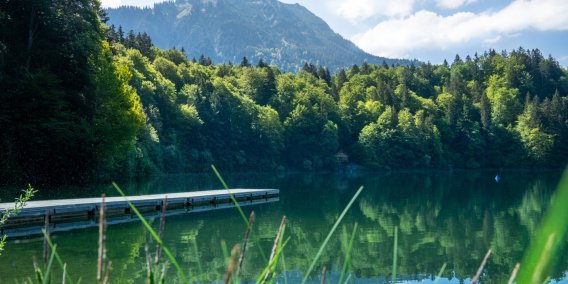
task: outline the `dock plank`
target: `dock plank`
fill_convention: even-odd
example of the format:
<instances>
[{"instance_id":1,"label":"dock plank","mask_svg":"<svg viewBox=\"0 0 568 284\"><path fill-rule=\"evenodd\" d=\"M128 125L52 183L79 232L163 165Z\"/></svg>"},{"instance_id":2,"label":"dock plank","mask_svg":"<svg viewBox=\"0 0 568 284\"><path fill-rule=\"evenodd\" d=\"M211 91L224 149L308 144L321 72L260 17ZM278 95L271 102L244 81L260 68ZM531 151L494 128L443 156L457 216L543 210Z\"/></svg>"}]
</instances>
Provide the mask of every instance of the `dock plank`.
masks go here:
<instances>
[{"instance_id":1,"label":"dock plank","mask_svg":"<svg viewBox=\"0 0 568 284\"><path fill-rule=\"evenodd\" d=\"M169 204L180 199L183 200L191 199L200 200L225 199L230 198L230 193L237 197L242 197L249 193L251 198L267 195L279 195L279 189L233 189L227 190L223 189L221 190L212 190L189 192L170 193L135 196L127 196L126 198L135 204L147 202L155 202L159 205L167 196ZM26 211L41 209L46 210L54 208L67 207L77 207L93 205L99 205L102 201L101 197L85 198L67 199L49 200L29 201L24 209L22 209L22 213ZM123 206L126 202L125 197L106 197L105 200L107 207L112 207L115 205ZM0 211L4 212L5 210L14 208L14 203L0 203Z\"/></svg>"},{"instance_id":2,"label":"dock plank","mask_svg":"<svg viewBox=\"0 0 568 284\"><path fill-rule=\"evenodd\" d=\"M160 212L164 201L167 197L168 210L174 210L184 208L188 211L207 210L209 205L222 208L224 204L232 203L230 196L233 195L240 204L255 201L268 200L279 196L279 189L229 189L183 192L120 197L106 197L105 201L108 215L116 216L131 215L130 208L126 199L134 204L142 212ZM94 198L83 198L48 200L29 201L19 214L8 219L7 223L0 227L0 232L13 227L21 227L42 224L47 217L52 221L82 218L92 218L99 214L99 207L102 202L101 196ZM0 214L14 208L14 203L0 203Z\"/></svg>"}]
</instances>

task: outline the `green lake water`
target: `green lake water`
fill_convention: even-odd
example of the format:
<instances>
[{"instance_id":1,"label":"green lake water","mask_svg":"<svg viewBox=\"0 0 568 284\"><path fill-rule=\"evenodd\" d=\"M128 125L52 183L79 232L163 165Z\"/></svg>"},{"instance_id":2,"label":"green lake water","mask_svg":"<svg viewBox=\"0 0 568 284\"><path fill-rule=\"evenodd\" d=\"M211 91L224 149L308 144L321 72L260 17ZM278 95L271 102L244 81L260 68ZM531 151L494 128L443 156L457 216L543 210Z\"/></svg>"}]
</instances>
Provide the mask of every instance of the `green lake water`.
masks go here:
<instances>
[{"instance_id":1,"label":"green lake water","mask_svg":"<svg viewBox=\"0 0 568 284\"><path fill-rule=\"evenodd\" d=\"M242 207L247 215L254 209L256 216L253 233L257 237L249 245L244 267L244 279L252 282L265 266L259 248L268 256L282 216L289 218L285 234L290 240L284 251L285 274L279 266L278 283L299 283L334 222L360 185L366 187L332 238L312 275L311 283L319 283L323 266L327 269L328 284L338 281L345 254L344 242L356 222L359 226L352 252L350 275L351 283L385 283L390 281L393 260L394 228L398 225L398 280L411 283L430 283L443 264L447 264L441 283L468 283L489 247L494 252L487 264L482 279L482 283L506 283L516 263L520 261L560 179L561 172L543 172L522 171L502 172L500 183L495 181L495 171L456 172L342 175L334 174L302 174L270 175L250 174L224 175L230 187L263 188L279 188L281 194L278 202ZM192 279L202 283L222 281L227 266L222 243L226 243L229 249L242 240L246 227L235 208L171 216L167 218L164 234L165 242ZM111 283L144 283L145 269L145 245L149 239L140 221L108 226L107 235L107 258L112 261ZM81 277L83 283L95 283L97 252L98 228L94 227L52 235L53 239L74 280ZM0 260L0 283L13 283L33 274L33 258L42 259L43 242L41 238L10 239ZM220 188L220 184L213 174L166 176L143 182L120 182L128 195L189 191ZM37 199L99 196L103 192L116 195L108 184L77 187L41 188ZM561 252L553 282L568 283L568 253ZM10 188L1 188L1 200L12 199L18 191ZM173 279L177 273L171 266L168 270L168 279ZM155 244L151 242L150 251L154 252ZM152 225L158 227L158 219Z\"/></svg>"}]
</instances>

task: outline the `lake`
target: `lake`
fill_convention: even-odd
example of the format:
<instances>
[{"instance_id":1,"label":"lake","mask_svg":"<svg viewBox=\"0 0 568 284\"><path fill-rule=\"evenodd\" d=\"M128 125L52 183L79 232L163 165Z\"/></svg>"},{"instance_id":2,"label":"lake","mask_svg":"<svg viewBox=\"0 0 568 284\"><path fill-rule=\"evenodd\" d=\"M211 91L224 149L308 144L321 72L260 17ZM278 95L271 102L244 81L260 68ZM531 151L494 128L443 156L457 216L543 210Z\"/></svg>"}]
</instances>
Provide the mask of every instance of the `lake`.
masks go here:
<instances>
[{"instance_id":1,"label":"lake","mask_svg":"<svg viewBox=\"0 0 568 284\"><path fill-rule=\"evenodd\" d=\"M285 234L290 240L284 250L284 258L280 263L278 283L299 283L330 229L359 186L365 187L334 235L311 276L311 282L319 284L322 270L326 266L328 283L338 282L345 255L345 247L355 223L360 227L355 236L349 275L351 283L385 283L390 281L393 261L394 231L398 226L397 267L398 280L412 283L430 283L443 264L447 264L441 283L467 283L475 273L488 248L494 250L481 277L483 283L506 283L516 263L520 261L561 177L560 171L501 171L501 181L495 182L495 171L457 172L347 174L246 174L224 175L229 187L264 188L277 188L282 191L278 202L242 207L247 215L254 209L256 216L253 233L255 237L249 245L243 270L245 279L253 281L265 266L260 250L268 256L282 216L289 218ZM246 228L237 210L232 208L220 210L171 216L167 218L163 240L193 279L203 283L222 281L227 265L223 250L223 242L229 249L242 240ZM145 244L151 239L139 221L107 227L107 256L112 262L111 283L143 283L145 275ZM53 239L74 280L81 277L84 283L93 283L96 275L98 227L53 234ZM0 258L0 278L2 283L13 283L33 275L33 258L42 259L43 239L35 237L9 240L4 254ZM146 181L119 182L128 195L190 191L220 188L220 184L213 174L165 176ZM81 187L41 188L37 199L98 196L103 192L117 195L109 185L90 185ZM568 257L563 252L553 278L560 283L568 283ZM12 199L18 191L12 188L2 188L2 200ZM168 279L176 277L175 269L171 265L168 269ZM155 252L155 243L149 245L151 253ZM160 220L151 223L157 228Z\"/></svg>"}]
</instances>

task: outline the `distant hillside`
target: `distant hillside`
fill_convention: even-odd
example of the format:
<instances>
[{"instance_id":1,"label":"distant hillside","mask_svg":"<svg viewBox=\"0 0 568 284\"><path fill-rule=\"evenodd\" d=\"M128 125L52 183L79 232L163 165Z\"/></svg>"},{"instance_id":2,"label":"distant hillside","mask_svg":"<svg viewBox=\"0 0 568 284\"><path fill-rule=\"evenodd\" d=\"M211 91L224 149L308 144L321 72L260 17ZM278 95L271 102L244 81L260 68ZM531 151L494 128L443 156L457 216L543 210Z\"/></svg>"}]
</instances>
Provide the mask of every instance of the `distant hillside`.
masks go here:
<instances>
[{"instance_id":1,"label":"distant hillside","mask_svg":"<svg viewBox=\"0 0 568 284\"><path fill-rule=\"evenodd\" d=\"M239 63L245 55L253 65L261 58L269 64L278 66L284 71L296 71L306 62L326 66L332 71L364 62L408 65L412 62L408 60L387 59L368 54L335 32L321 19L299 4L286 4L273 0L179 0L175 2L166 2L157 4L152 8L122 7L107 10L110 18L109 25L122 26L124 31L147 32L159 48L184 47L188 58L197 58L202 54L211 57L215 63L230 62Z\"/></svg>"}]
</instances>

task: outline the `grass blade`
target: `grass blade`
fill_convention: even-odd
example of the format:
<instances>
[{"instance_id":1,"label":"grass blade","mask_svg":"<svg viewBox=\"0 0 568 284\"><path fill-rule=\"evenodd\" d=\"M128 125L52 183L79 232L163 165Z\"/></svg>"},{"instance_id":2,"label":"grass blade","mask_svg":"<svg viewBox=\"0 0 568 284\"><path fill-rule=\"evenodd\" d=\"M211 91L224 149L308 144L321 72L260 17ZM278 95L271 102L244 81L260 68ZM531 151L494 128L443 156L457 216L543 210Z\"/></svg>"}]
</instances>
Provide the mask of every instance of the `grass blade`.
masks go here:
<instances>
[{"instance_id":1,"label":"grass blade","mask_svg":"<svg viewBox=\"0 0 568 284\"><path fill-rule=\"evenodd\" d=\"M553 271L556 259L561 251L566 242L566 236L568 229L568 205L568 174L568 168L564 173L557 190L554 195L551 203L528 249L525 253L518 276L518 283L542 283Z\"/></svg>"},{"instance_id":2,"label":"grass blade","mask_svg":"<svg viewBox=\"0 0 568 284\"><path fill-rule=\"evenodd\" d=\"M66 284L67 267L67 265L65 262L63 266L62 280L62 284Z\"/></svg>"},{"instance_id":3,"label":"grass blade","mask_svg":"<svg viewBox=\"0 0 568 284\"><path fill-rule=\"evenodd\" d=\"M287 273L286 274L287 268L286 269L285 255L283 251L281 254L282 265L284 280L284 284L288 284Z\"/></svg>"},{"instance_id":4,"label":"grass blade","mask_svg":"<svg viewBox=\"0 0 568 284\"><path fill-rule=\"evenodd\" d=\"M355 237L358 227L358 223L355 223L347 248L345 256L345 260L343 265L341 274L340 279L338 283L341 284L343 280L348 267L350 262L350 257Z\"/></svg>"},{"instance_id":5,"label":"grass blade","mask_svg":"<svg viewBox=\"0 0 568 284\"><path fill-rule=\"evenodd\" d=\"M231 192L228 186L214 165L211 165L212 168L217 177L220 181L222 184L224 188L229 194L232 201L235 205L240 214L242 219L247 226L247 228L251 229L252 231L252 227L242 209L232 193ZM264 261L264 262L268 262L268 260L266 256L260 247L261 246L256 246L259 248L259 252ZM260 243L254 234L253 237L254 241L258 244L260 244Z\"/></svg>"},{"instance_id":6,"label":"grass blade","mask_svg":"<svg viewBox=\"0 0 568 284\"><path fill-rule=\"evenodd\" d=\"M45 274L42 282L43 284L47 284L51 282L50 277L51 279L50 273L51 275L51 270L53 262L55 257L55 253L51 253L48 264L47 265ZM53 249L53 251L56 251L57 246L55 245Z\"/></svg>"},{"instance_id":7,"label":"grass blade","mask_svg":"<svg viewBox=\"0 0 568 284\"><path fill-rule=\"evenodd\" d=\"M278 260L281 253L286 246L290 239L290 237L289 237L279 246L277 251L275 257L272 262L269 263L264 269L259 276L256 282L256 284L257 284L261 283L267 271L272 268L277 260Z\"/></svg>"},{"instance_id":8,"label":"grass blade","mask_svg":"<svg viewBox=\"0 0 568 284\"><path fill-rule=\"evenodd\" d=\"M322 244L310 266L308 270L305 275L304 279L302 280L302 284L306 283L307 280L315 265L323 252L323 251L327 245L331 237L337 228L343 218L362 191L364 187L362 186L361 186L352 198L343 211L336 222L335 223Z\"/></svg>"},{"instance_id":9,"label":"grass blade","mask_svg":"<svg viewBox=\"0 0 568 284\"><path fill-rule=\"evenodd\" d=\"M123 197L124 197L130 207L141 221L145 227L150 233L154 240L161 245L162 249L176 269L183 283L189 283L188 278L183 270L173 255L168 248L164 245L162 240L148 222L142 215L138 210L132 203L132 202L127 199L124 193L117 184L113 182L113 186L119 193Z\"/></svg>"},{"instance_id":10,"label":"grass blade","mask_svg":"<svg viewBox=\"0 0 568 284\"><path fill-rule=\"evenodd\" d=\"M66 271L66 263L63 262L62 259L58 253L55 249L55 246L51 240L49 234L48 235L46 231L43 231L44 237L47 241L48 245L49 245L51 250L54 255L55 253L55 258L59 264L61 268L65 271ZM71 284L73 284L74 283L71 278L69 274L70 273L64 273L64 275L67 281Z\"/></svg>"},{"instance_id":11,"label":"grass blade","mask_svg":"<svg viewBox=\"0 0 568 284\"><path fill-rule=\"evenodd\" d=\"M393 255L393 259L392 278L392 283L396 283L397 269L397 259L398 239L398 228L399 227L395 226L394 231L394 238Z\"/></svg>"}]
</instances>

